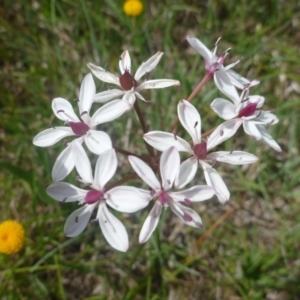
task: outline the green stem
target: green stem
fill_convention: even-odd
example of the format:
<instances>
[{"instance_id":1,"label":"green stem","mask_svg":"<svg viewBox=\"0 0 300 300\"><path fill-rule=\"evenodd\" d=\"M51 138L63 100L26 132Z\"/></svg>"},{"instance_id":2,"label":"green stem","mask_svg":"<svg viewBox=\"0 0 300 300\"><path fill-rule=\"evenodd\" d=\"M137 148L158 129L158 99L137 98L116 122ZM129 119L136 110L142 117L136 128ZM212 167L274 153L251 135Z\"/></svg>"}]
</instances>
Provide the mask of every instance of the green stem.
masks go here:
<instances>
[{"instance_id":1,"label":"green stem","mask_svg":"<svg viewBox=\"0 0 300 300\"><path fill-rule=\"evenodd\" d=\"M128 156L130 155L135 156L141 159L142 160L147 162L147 160L141 156L140 156L129 151L125 150L122 148L120 148L116 146L112 147L116 150L115 151L124 155Z\"/></svg>"},{"instance_id":2,"label":"green stem","mask_svg":"<svg viewBox=\"0 0 300 300\"><path fill-rule=\"evenodd\" d=\"M142 113L138 104L138 101L135 101L134 106L136 112L143 130L144 134L148 132L147 126ZM154 150L149 144L144 141L145 144L147 149L150 156L151 157L155 158L155 154Z\"/></svg>"}]
</instances>

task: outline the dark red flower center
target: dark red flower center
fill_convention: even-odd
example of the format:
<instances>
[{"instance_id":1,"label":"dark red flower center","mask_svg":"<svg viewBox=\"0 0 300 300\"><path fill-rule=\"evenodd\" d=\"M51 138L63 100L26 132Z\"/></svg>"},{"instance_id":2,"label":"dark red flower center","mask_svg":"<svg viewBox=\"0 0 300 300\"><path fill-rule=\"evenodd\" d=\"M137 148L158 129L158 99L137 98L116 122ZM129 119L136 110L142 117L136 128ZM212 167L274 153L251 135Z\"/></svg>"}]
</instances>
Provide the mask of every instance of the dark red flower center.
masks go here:
<instances>
[{"instance_id":1,"label":"dark red flower center","mask_svg":"<svg viewBox=\"0 0 300 300\"><path fill-rule=\"evenodd\" d=\"M85 202L85 203L89 204L93 204L97 202L103 198L104 194L104 192L96 190L90 190L86 195L84 200Z\"/></svg>"},{"instance_id":2,"label":"dark red flower center","mask_svg":"<svg viewBox=\"0 0 300 300\"><path fill-rule=\"evenodd\" d=\"M203 160L206 158L207 154L207 143L208 142L204 141L200 143L195 145L194 148L194 154L196 155L198 159Z\"/></svg>"},{"instance_id":3,"label":"dark red flower center","mask_svg":"<svg viewBox=\"0 0 300 300\"><path fill-rule=\"evenodd\" d=\"M165 191L163 191L158 197L158 201L163 205L167 204L168 203L168 199L169 197L167 192Z\"/></svg>"},{"instance_id":4,"label":"dark red flower center","mask_svg":"<svg viewBox=\"0 0 300 300\"><path fill-rule=\"evenodd\" d=\"M88 125L82 122L68 122L68 123L72 130L76 135L81 136L85 135L88 131L90 129Z\"/></svg>"},{"instance_id":5,"label":"dark red flower center","mask_svg":"<svg viewBox=\"0 0 300 300\"><path fill-rule=\"evenodd\" d=\"M138 84L137 82L131 74L130 74L126 69L124 73L121 77L120 75L119 81L122 88L127 91L132 89L134 86L134 88L138 86Z\"/></svg>"},{"instance_id":6,"label":"dark red flower center","mask_svg":"<svg viewBox=\"0 0 300 300\"><path fill-rule=\"evenodd\" d=\"M255 113L256 109L258 103L250 103L245 106L245 107L240 110L238 117L247 117L251 116Z\"/></svg>"}]
</instances>

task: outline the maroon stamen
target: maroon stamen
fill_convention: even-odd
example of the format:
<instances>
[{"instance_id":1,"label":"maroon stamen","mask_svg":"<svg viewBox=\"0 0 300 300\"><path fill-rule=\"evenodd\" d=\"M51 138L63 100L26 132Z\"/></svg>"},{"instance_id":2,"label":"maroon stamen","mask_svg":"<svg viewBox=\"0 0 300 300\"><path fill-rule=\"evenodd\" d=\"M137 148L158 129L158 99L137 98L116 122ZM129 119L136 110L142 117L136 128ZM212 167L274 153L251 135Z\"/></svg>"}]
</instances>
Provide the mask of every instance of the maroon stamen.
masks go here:
<instances>
[{"instance_id":1,"label":"maroon stamen","mask_svg":"<svg viewBox=\"0 0 300 300\"><path fill-rule=\"evenodd\" d=\"M259 111L258 115L256 115L256 118L260 116L262 112L263 111Z\"/></svg>"},{"instance_id":2,"label":"maroon stamen","mask_svg":"<svg viewBox=\"0 0 300 300\"><path fill-rule=\"evenodd\" d=\"M138 86L138 84L137 82L131 74L126 70L122 76L120 76L119 80L120 84L124 91L125 90L131 90L134 86L134 88Z\"/></svg>"},{"instance_id":3,"label":"maroon stamen","mask_svg":"<svg viewBox=\"0 0 300 300\"><path fill-rule=\"evenodd\" d=\"M258 103L249 103L249 104L244 107L244 108L240 110L238 117L247 117L251 116L255 113L256 109Z\"/></svg>"},{"instance_id":4,"label":"maroon stamen","mask_svg":"<svg viewBox=\"0 0 300 300\"><path fill-rule=\"evenodd\" d=\"M194 154L196 155L198 159L203 160L206 158L207 154L207 143L208 142L204 141L200 143L195 145L194 148Z\"/></svg>"},{"instance_id":5,"label":"maroon stamen","mask_svg":"<svg viewBox=\"0 0 300 300\"><path fill-rule=\"evenodd\" d=\"M93 204L97 202L103 198L104 194L102 191L92 190L90 190L86 195L84 199L85 203L89 204Z\"/></svg>"},{"instance_id":6,"label":"maroon stamen","mask_svg":"<svg viewBox=\"0 0 300 300\"><path fill-rule=\"evenodd\" d=\"M270 124L274 123L275 120L274 119L272 120L268 123L266 124L268 125L272 125Z\"/></svg>"},{"instance_id":7,"label":"maroon stamen","mask_svg":"<svg viewBox=\"0 0 300 300\"><path fill-rule=\"evenodd\" d=\"M70 126L72 130L76 135L81 136L85 135L88 131L89 130L89 126L86 124L82 122L68 122L68 123Z\"/></svg>"},{"instance_id":8,"label":"maroon stamen","mask_svg":"<svg viewBox=\"0 0 300 300\"><path fill-rule=\"evenodd\" d=\"M241 102L243 102L243 103L249 100L249 97L244 98Z\"/></svg>"}]
</instances>

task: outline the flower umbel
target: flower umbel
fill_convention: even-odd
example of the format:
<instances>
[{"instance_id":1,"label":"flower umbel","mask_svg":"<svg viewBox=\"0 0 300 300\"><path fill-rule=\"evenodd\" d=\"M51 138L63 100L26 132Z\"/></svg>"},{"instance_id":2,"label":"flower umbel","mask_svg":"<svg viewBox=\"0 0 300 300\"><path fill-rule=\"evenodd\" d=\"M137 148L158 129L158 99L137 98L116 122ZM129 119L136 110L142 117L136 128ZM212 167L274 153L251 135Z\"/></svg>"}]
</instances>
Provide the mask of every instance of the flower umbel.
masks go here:
<instances>
[{"instance_id":1,"label":"flower umbel","mask_svg":"<svg viewBox=\"0 0 300 300\"><path fill-rule=\"evenodd\" d=\"M126 0L123 5L123 10L126 15L134 17L138 16L142 13L143 9L143 3L139 0Z\"/></svg>"},{"instance_id":2,"label":"flower umbel","mask_svg":"<svg viewBox=\"0 0 300 300\"><path fill-rule=\"evenodd\" d=\"M122 53L118 62L120 73L118 77L104 68L88 63L89 73L83 79L77 101L79 114L76 114L71 103L63 98L55 98L52 102L52 109L55 116L66 124L63 126L50 126L35 136L33 140L34 145L41 147L51 146L65 138L70 139L54 164L52 171L53 183L47 189L47 194L61 203L76 202L80 205L66 220L64 230L66 236L75 237L84 231L91 219L99 224L104 238L115 249L125 252L129 247L128 235L123 223L111 212L115 210L128 214L145 208L152 199L153 204L139 235L139 243L145 243L156 228L163 210L169 208L182 222L191 227L200 228L203 222L197 212L190 207L195 203L209 199L216 195L220 203L224 203L230 199L230 192L218 169L219 162L234 165L243 165L255 163L258 159L255 155L231 148L226 151L210 151L215 147L233 136L242 125L247 134L267 144L280 152L280 147L268 133L266 127L278 123L278 118L270 111L260 110L265 98L258 95L250 95L250 90L260 82L255 79L251 81L231 70L239 61L226 66L224 64L230 48L218 56L217 50L220 39L215 43L215 48L211 51L199 40L193 37L187 36L187 42L204 58L206 74L192 90L187 99L174 103L172 98L183 99L174 95L170 96L161 94L161 98L168 102L167 109L160 107L147 116L150 106L141 108L136 98L148 103L142 92L148 89L160 89L172 86L180 85L179 81L171 79L148 79L148 74L156 68L164 53L158 52L143 63L133 73L131 58L127 50ZM213 77L216 86L229 100L217 98L209 106L226 122L203 133L200 128L209 126L210 116L202 119L197 108L190 103ZM0 225L0 251L8 254L15 253L23 244L25 230L12 230L17 227ZM136 17L143 12L143 0L123 0L123 10L126 15ZM169 119L167 114L172 112L172 105L178 103L177 114L168 132L164 131L149 131L150 124L157 126L163 125ZM137 118L133 120L123 116L122 122L113 126L100 126L108 132L99 131L99 124L110 122L120 117L134 108ZM206 183L183 189L195 178L199 165ZM62 181L75 167L81 187ZM187 141L177 135L175 129L179 121L193 141ZM134 172L129 172L123 163L118 167L117 153L127 157ZM107 90L96 91L93 75L109 85ZM146 190L132 186L136 181L138 175L150 188ZM143 131L147 154L143 153L138 145ZM94 111L93 102L106 103ZM177 54L170 65L180 65ZM185 151L183 160L179 155ZM90 155L99 156L90 160ZM114 177L112 184L106 184ZM155 94L150 92L152 101ZM91 166L91 162L96 162L95 167ZM207 110L201 106L202 113ZM203 124L203 120L208 120L207 124ZM155 149L162 151L160 155ZM156 120L160 117L165 120ZM23 232L19 235L14 232Z\"/></svg>"},{"instance_id":3,"label":"flower umbel","mask_svg":"<svg viewBox=\"0 0 300 300\"><path fill-rule=\"evenodd\" d=\"M23 226L19 222L12 220L7 220L0 224L0 253L6 254L11 255L9 254L14 254L20 251L24 245L25 237L25 232Z\"/></svg>"}]
</instances>

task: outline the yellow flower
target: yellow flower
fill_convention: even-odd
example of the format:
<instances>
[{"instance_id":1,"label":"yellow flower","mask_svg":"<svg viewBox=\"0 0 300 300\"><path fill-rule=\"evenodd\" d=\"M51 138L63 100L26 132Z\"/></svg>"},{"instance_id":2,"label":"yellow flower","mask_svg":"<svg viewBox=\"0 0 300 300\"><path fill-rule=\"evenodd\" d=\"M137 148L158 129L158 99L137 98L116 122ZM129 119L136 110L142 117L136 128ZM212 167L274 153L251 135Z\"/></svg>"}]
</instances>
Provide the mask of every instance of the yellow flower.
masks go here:
<instances>
[{"instance_id":1,"label":"yellow flower","mask_svg":"<svg viewBox=\"0 0 300 300\"><path fill-rule=\"evenodd\" d=\"M12 220L7 220L0 224L0 253L9 254L7 255L16 253L21 250L24 244L25 238L25 232L23 227L19 222Z\"/></svg>"},{"instance_id":2,"label":"yellow flower","mask_svg":"<svg viewBox=\"0 0 300 300\"><path fill-rule=\"evenodd\" d=\"M131 16L137 16L141 14L143 10L143 3L139 0L126 0L123 6L123 10L126 15Z\"/></svg>"}]
</instances>

